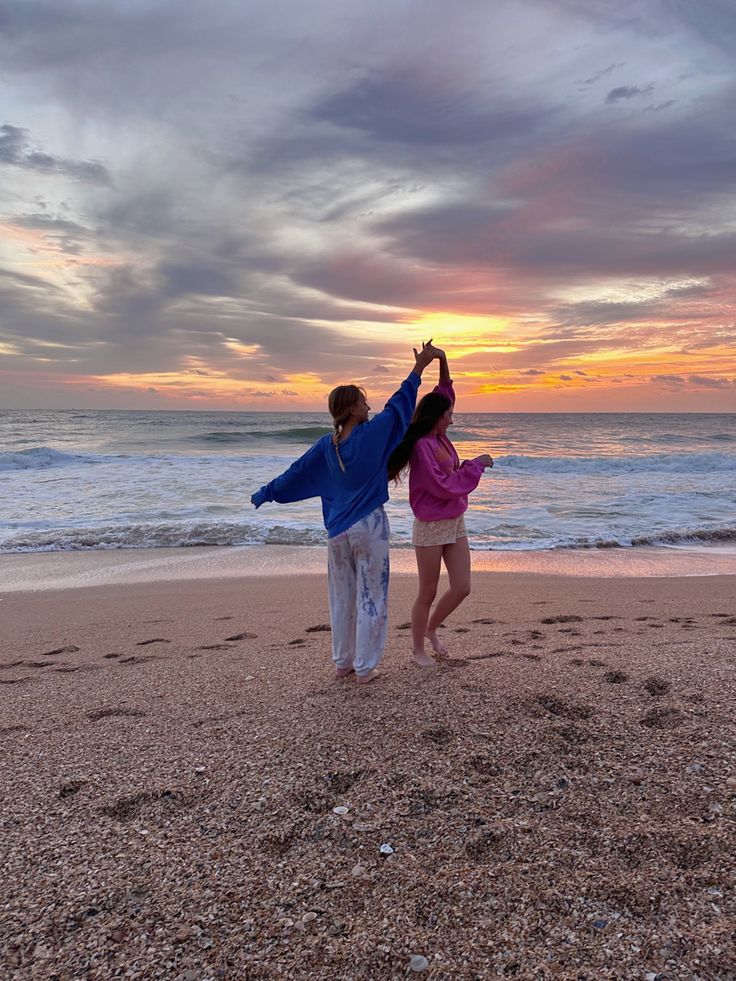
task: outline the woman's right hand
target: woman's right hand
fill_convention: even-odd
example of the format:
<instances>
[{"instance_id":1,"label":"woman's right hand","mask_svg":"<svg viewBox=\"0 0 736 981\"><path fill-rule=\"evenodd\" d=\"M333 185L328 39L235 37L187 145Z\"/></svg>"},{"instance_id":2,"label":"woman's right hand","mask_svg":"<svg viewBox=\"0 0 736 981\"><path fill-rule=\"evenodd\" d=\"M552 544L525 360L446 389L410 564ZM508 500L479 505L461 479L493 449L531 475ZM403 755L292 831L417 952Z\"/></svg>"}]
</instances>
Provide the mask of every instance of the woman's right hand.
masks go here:
<instances>
[{"instance_id":1,"label":"woman's right hand","mask_svg":"<svg viewBox=\"0 0 736 981\"><path fill-rule=\"evenodd\" d=\"M423 342L421 351L414 349L415 362L414 371L421 375L422 372L432 360L439 356L439 352L432 344L432 338L428 342Z\"/></svg>"},{"instance_id":2,"label":"woman's right hand","mask_svg":"<svg viewBox=\"0 0 736 981\"><path fill-rule=\"evenodd\" d=\"M488 454L483 454L477 458L477 462L481 463L484 468L492 468L494 464L493 458Z\"/></svg>"}]
</instances>

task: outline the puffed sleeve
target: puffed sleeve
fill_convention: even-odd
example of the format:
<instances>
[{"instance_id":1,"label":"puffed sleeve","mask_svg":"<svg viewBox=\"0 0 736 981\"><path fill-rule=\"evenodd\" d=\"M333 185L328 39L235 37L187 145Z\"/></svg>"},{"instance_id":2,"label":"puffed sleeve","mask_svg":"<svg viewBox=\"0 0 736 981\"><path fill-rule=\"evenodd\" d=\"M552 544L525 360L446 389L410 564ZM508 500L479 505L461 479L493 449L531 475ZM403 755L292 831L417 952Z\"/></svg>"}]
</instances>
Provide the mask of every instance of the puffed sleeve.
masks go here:
<instances>
[{"instance_id":1,"label":"puffed sleeve","mask_svg":"<svg viewBox=\"0 0 736 981\"><path fill-rule=\"evenodd\" d=\"M484 465L477 459L465 461L456 469L449 471L439 465L431 441L427 439L421 439L415 445L411 460L412 473L424 491L440 499L451 500L468 494L476 488L484 471Z\"/></svg>"},{"instance_id":2,"label":"puffed sleeve","mask_svg":"<svg viewBox=\"0 0 736 981\"><path fill-rule=\"evenodd\" d=\"M321 496L326 473L324 462L324 441L320 440L298 459L283 473L272 480L253 495L256 508L269 500L284 504Z\"/></svg>"}]
</instances>

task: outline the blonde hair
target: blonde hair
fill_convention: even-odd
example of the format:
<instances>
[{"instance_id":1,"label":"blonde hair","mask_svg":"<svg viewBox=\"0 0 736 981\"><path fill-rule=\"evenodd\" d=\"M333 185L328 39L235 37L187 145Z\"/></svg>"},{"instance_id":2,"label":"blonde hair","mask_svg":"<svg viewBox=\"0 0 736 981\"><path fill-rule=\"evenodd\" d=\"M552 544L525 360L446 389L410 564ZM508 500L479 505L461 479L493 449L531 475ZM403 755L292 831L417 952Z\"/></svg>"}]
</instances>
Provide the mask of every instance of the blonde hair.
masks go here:
<instances>
[{"instance_id":1,"label":"blonde hair","mask_svg":"<svg viewBox=\"0 0 736 981\"><path fill-rule=\"evenodd\" d=\"M328 400L328 409L333 418L334 431L332 441L341 471L345 473L345 467L339 452L339 438L343 427L350 418L351 410L357 403L361 396L366 397L365 390L353 384L338 386L329 393Z\"/></svg>"}]
</instances>

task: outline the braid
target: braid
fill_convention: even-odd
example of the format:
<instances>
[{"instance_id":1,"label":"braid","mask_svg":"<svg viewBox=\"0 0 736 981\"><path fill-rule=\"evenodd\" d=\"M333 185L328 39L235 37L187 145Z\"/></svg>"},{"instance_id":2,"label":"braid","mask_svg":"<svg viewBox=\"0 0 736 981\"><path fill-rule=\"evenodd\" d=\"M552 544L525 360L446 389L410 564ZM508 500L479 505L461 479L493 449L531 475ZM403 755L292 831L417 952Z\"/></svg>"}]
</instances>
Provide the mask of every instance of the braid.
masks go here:
<instances>
[{"instance_id":1,"label":"braid","mask_svg":"<svg viewBox=\"0 0 736 981\"><path fill-rule=\"evenodd\" d=\"M332 438L332 442L335 449L336 455L340 469L343 473L347 472L339 451L339 438L342 427L349 413L346 413L338 419L334 419L334 432Z\"/></svg>"},{"instance_id":2,"label":"braid","mask_svg":"<svg viewBox=\"0 0 736 981\"><path fill-rule=\"evenodd\" d=\"M328 406L333 419L334 430L332 441L340 469L345 474L346 468L342 460L339 449L339 438L343 427L350 417L352 408L358 401L361 395L365 398L365 390L354 385L344 385L333 389L328 398Z\"/></svg>"}]
</instances>

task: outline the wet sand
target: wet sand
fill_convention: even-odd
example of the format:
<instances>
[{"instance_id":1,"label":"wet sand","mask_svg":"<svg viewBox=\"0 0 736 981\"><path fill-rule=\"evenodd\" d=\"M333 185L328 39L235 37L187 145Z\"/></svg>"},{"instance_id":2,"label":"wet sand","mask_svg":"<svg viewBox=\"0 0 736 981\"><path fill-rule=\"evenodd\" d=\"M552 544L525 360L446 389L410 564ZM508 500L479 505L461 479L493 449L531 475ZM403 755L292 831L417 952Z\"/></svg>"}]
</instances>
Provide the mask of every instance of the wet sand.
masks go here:
<instances>
[{"instance_id":1,"label":"wet sand","mask_svg":"<svg viewBox=\"0 0 736 981\"><path fill-rule=\"evenodd\" d=\"M393 576L391 624L383 678L368 687L332 678L324 575L205 579L1 593L0 721L3 781L0 928L0 975L10 978L395 978L408 976L413 955L431 978L721 979L735 977L731 938L735 745L736 580L733 576L614 578L488 572L475 574L474 592L443 630L452 660L429 672L410 665L407 620L415 584L412 575Z\"/></svg>"},{"instance_id":2,"label":"wet sand","mask_svg":"<svg viewBox=\"0 0 736 981\"><path fill-rule=\"evenodd\" d=\"M145 582L313 575L324 576L327 562L326 548L318 546L251 546L93 550L70 552L0 554L0 592L40 590ZM473 569L478 572L537 574L582 577L633 578L736 575L736 550L735 546L699 546L692 544L686 547L642 547L638 548L534 551L496 551L474 550L472 554ZM413 548L391 548L392 572L413 575L417 572Z\"/></svg>"}]
</instances>

